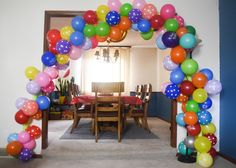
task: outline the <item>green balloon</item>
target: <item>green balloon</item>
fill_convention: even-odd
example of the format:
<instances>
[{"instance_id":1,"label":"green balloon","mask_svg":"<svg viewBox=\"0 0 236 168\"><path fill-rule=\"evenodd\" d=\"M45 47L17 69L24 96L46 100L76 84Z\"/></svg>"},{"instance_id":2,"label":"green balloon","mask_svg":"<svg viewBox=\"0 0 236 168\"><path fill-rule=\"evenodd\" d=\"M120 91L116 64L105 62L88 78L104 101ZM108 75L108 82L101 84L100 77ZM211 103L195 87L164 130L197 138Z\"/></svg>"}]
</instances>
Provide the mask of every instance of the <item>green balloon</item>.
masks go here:
<instances>
[{"instance_id":1,"label":"green balloon","mask_svg":"<svg viewBox=\"0 0 236 168\"><path fill-rule=\"evenodd\" d=\"M187 26L186 27L188 31L188 33L190 33L194 35L196 34L196 29L192 26L189 25Z\"/></svg>"},{"instance_id":2,"label":"green balloon","mask_svg":"<svg viewBox=\"0 0 236 168\"><path fill-rule=\"evenodd\" d=\"M145 33L141 33L141 37L145 40L150 40L153 36L153 30L148 31L150 32Z\"/></svg>"},{"instance_id":3,"label":"green balloon","mask_svg":"<svg viewBox=\"0 0 236 168\"><path fill-rule=\"evenodd\" d=\"M190 112L196 112L196 114L199 110L199 106L198 103L193 100L189 100L186 104L186 111L188 112L192 111Z\"/></svg>"},{"instance_id":4,"label":"green balloon","mask_svg":"<svg viewBox=\"0 0 236 168\"><path fill-rule=\"evenodd\" d=\"M83 32L86 37L91 37L95 35L96 34L95 27L92 25L86 25L84 28Z\"/></svg>"},{"instance_id":5,"label":"green balloon","mask_svg":"<svg viewBox=\"0 0 236 168\"><path fill-rule=\"evenodd\" d=\"M109 25L105 22L101 22L96 26L95 31L96 29L96 34L103 37L104 36L108 36L110 32L110 28Z\"/></svg>"},{"instance_id":6,"label":"green balloon","mask_svg":"<svg viewBox=\"0 0 236 168\"><path fill-rule=\"evenodd\" d=\"M192 75L197 72L198 68L198 64L195 60L191 59L186 59L181 65L181 70L187 75Z\"/></svg>"},{"instance_id":7,"label":"green balloon","mask_svg":"<svg viewBox=\"0 0 236 168\"><path fill-rule=\"evenodd\" d=\"M123 16L128 16L130 11L132 10L132 5L130 3L127 3L123 4L120 8L120 15Z\"/></svg>"},{"instance_id":8,"label":"green balloon","mask_svg":"<svg viewBox=\"0 0 236 168\"><path fill-rule=\"evenodd\" d=\"M167 31L169 31L174 32L178 29L179 25L176 19L169 19L165 22L164 26Z\"/></svg>"}]
</instances>

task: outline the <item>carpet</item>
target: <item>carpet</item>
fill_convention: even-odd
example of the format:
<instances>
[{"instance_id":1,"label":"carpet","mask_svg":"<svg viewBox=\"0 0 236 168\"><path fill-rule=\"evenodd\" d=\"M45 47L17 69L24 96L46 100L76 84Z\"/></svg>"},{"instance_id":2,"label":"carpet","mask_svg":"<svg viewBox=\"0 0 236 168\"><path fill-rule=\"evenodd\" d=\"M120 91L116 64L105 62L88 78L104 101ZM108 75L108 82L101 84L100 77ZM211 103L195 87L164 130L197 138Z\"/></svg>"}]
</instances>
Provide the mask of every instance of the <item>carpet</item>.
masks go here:
<instances>
[{"instance_id":1,"label":"carpet","mask_svg":"<svg viewBox=\"0 0 236 168\"><path fill-rule=\"evenodd\" d=\"M159 139L159 137L153 133L152 132L150 133L144 129L138 126L132 121L128 121L124 130L123 129L122 139ZM65 133L59 138L61 139L95 139L95 137L91 132L91 128L90 130L91 124L91 122L84 120L82 120L72 134L70 133L71 127L71 126L67 129ZM99 133L99 139L117 139L117 132L105 131L103 131Z\"/></svg>"}]
</instances>

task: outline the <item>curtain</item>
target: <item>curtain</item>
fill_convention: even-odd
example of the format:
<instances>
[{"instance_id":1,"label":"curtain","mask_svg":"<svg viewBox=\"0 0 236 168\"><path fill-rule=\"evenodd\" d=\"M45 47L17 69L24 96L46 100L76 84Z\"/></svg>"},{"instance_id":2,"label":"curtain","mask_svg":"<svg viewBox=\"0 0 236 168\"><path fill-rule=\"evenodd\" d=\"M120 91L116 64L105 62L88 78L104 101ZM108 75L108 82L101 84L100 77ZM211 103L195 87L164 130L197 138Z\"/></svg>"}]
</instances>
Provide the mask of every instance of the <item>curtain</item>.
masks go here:
<instances>
[{"instance_id":1,"label":"curtain","mask_svg":"<svg viewBox=\"0 0 236 168\"><path fill-rule=\"evenodd\" d=\"M79 77L81 81L80 82L80 86L82 93L87 94L91 93L91 86L92 82L124 82L125 84L125 93L123 94L129 94L130 88L129 90L130 72L130 49L126 47L116 48L114 48L110 47L110 54L109 54L111 58L109 63L105 61L104 60L102 52L105 48L101 47L99 47L93 50L87 51L86 51L81 59L81 77ZM119 51L119 57L118 57L116 62L114 61L115 59L114 54L116 49L120 50ZM99 60L95 55L95 51L99 51L100 55Z\"/></svg>"}]
</instances>

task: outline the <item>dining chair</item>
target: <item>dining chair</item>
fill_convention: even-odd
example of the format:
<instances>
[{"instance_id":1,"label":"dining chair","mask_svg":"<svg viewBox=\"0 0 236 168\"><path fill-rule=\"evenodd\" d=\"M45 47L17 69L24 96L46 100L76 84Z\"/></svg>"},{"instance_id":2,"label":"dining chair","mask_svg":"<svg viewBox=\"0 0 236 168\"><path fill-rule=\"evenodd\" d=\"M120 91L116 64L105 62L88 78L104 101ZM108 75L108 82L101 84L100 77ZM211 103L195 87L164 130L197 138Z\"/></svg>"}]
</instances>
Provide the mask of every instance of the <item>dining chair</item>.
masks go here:
<instances>
[{"instance_id":1,"label":"dining chair","mask_svg":"<svg viewBox=\"0 0 236 168\"><path fill-rule=\"evenodd\" d=\"M117 128L118 142L121 142L122 122L121 100L121 92L124 92L124 82L93 82L92 85L92 92L95 92L95 141L98 142L99 123L104 122L113 122L117 124Z\"/></svg>"},{"instance_id":2,"label":"dining chair","mask_svg":"<svg viewBox=\"0 0 236 168\"><path fill-rule=\"evenodd\" d=\"M141 99L142 99L143 95L142 92L143 94L143 86L144 85L140 84L136 86L135 92L135 96Z\"/></svg>"},{"instance_id":3,"label":"dining chair","mask_svg":"<svg viewBox=\"0 0 236 168\"><path fill-rule=\"evenodd\" d=\"M73 112L73 122L70 133L74 133L72 132L77 128L81 118L88 118L92 120L92 124L93 122L94 116L94 103L92 102L88 102L90 103L83 104L79 102L77 103L71 104L70 110ZM74 84L75 83L70 83L69 88L69 96L71 100L76 97L79 96L79 89L78 85ZM93 132L94 128L92 128L91 129ZM92 127L93 127L93 123L92 125Z\"/></svg>"},{"instance_id":4,"label":"dining chair","mask_svg":"<svg viewBox=\"0 0 236 168\"><path fill-rule=\"evenodd\" d=\"M149 133L150 131L147 120L148 108L149 103L151 98L152 89L152 85L150 84L145 84L142 91L143 97L142 101L143 101L142 105L139 105L131 106L128 112L126 114L125 112L126 118L133 118L138 125L144 127Z\"/></svg>"}]
</instances>

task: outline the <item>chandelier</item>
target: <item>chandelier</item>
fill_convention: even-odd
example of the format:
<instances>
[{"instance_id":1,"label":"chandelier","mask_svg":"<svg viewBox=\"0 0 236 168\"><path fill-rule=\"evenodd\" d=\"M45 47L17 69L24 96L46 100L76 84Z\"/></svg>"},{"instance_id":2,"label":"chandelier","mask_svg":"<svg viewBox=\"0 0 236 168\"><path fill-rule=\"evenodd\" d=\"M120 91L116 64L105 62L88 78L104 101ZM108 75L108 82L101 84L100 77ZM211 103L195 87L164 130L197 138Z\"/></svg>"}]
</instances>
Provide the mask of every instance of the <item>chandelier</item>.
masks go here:
<instances>
[{"instance_id":1,"label":"chandelier","mask_svg":"<svg viewBox=\"0 0 236 168\"><path fill-rule=\"evenodd\" d=\"M111 54L110 48L109 46L105 48L100 47L100 49L95 52L96 59L98 60L102 60L108 63L116 63L120 54L118 49L115 49L115 50L114 54Z\"/></svg>"}]
</instances>

